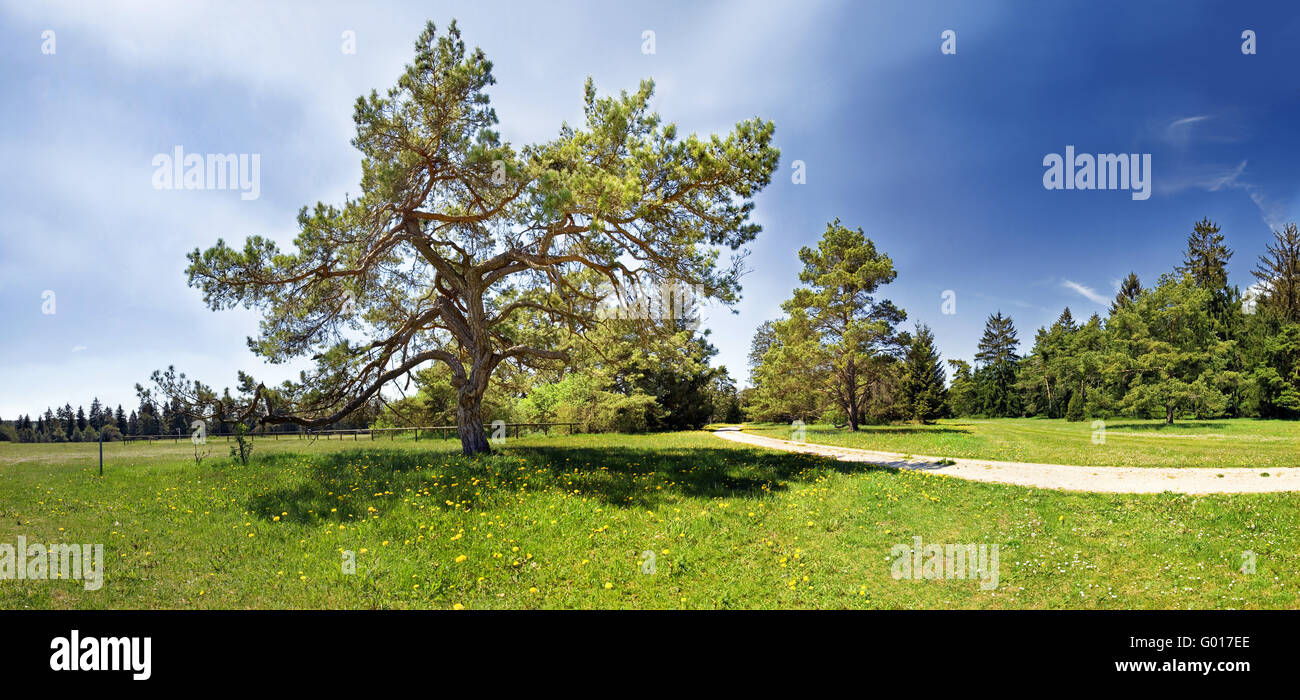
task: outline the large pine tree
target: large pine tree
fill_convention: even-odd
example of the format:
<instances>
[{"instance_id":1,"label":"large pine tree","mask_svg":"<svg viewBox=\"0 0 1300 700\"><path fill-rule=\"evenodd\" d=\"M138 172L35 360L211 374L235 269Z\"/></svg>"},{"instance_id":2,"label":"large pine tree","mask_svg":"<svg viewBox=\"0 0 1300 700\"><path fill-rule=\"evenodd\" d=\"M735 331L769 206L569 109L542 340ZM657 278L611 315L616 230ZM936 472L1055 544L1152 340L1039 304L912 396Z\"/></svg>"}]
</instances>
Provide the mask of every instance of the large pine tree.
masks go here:
<instances>
[{"instance_id":1,"label":"large pine tree","mask_svg":"<svg viewBox=\"0 0 1300 700\"><path fill-rule=\"evenodd\" d=\"M250 377L231 411L212 389L169 370L153 375L161 397L180 397L193 413L226 424L243 421L321 429L371 405L381 390L436 363L457 391L456 420L463 454L489 453L482 403L490 383L516 365L569 365L574 345L604 322L591 301L616 294L625 297L671 282L729 307L739 299L743 249L761 230L751 219L756 194L769 183L779 161L771 123L757 118L739 122L729 133L700 136L685 133L653 111L653 82L610 96L600 96L590 79L583 88L580 118L561 127L550 141L515 146L501 140L488 92L495 80L485 52L467 47L455 22L440 33L430 22L416 41L414 58L389 91L372 91L354 103L355 145L362 157L360 195L302 210L293 247L281 251L274 236L251 235L242 245L217 244L189 253L188 279L211 309L256 308L262 315L261 333L248 346L271 364L310 358L316 365L298 381L270 388Z\"/></svg>"},{"instance_id":2,"label":"large pine tree","mask_svg":"<svg viewBox=\"0 0 1300 700\"><path fill-rule=\"evenodd\" d=\"M876 297L877 290L895 279L896 273L891 258L876 247L860 228L850 230L837 219L829 223L817 247L802 247L798 254L804 266L798 279L807 286L796 289L792 298L782 305L787 313L804 312L830 365L829 395L855 432L874 401L881 400L888 383L884 380L903 349L895 328L907 315L890 301Z\"/></svg>"}]
</instances>

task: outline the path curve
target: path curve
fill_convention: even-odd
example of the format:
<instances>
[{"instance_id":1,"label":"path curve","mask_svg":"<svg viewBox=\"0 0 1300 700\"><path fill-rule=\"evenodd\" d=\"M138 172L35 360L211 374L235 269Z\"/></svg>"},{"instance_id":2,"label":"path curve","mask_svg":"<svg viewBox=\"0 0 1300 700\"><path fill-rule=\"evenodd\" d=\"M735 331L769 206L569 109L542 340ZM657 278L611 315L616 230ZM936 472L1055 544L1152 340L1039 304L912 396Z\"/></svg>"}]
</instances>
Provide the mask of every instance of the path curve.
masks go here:
<instances>
[{"instance_id":1,"label":"path curve","mask_svg":"<svg viewBox=\"0 0 1300 700\"><path fill-rule=\"evenodd\" d=\"M1191 494L1255 493L1300 491L1300 468L1146 468L1081 466L1010 462L963 458L944 458L920 455L912 455L790 441L742 432L737 426L713 431L717 437L741 443L778 450L832 457L842 461L860 462L896 469L915 469L976 481L1009 484L1037 488L1106 493L1150 493L1173 492Z\"/></svg>"}]
</instances>

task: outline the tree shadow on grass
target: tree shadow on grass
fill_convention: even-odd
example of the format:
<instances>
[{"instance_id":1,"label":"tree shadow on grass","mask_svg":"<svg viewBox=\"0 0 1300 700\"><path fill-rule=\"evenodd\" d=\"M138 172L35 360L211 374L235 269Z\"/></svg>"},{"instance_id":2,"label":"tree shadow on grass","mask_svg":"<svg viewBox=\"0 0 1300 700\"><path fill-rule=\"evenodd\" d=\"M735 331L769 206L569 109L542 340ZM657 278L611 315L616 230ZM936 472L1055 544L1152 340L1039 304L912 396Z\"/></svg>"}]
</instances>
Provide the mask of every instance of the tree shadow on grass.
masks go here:
<instances>
[{"instance_id":1,"label":"tree shadow on grass","mask_svg":"<svg viewBox=\"0 0 1300 700\"><path fill-rule=\"evenodd\" d=\"M1226 424L1220 422L1198 421L1176 421L1172 424L1158 423L1106 423L1106 430L1158 431L1166 430L1202 428L1209 429L1220 429L1225 428Z\"/></svg>"},{"instance_id":2,"label":"tree shadow on grass","mask_svg":"<svg viewBox=\"0 0 1300 700\"><path fill-rule=\"evenodd\" d=\"M488 457L468 458L443 450L358 450L305 456L270 454L257 461L260 466L283 467L297 463L304 477L292 486L257 494L246 503L247 510L267 519L279 516L283 521L308 523L364 521L372 507L381 511L401 506L406 498L437 509L485 509L515 501L527 492L561 492L570 497L594 499L613 507L653 509L670 497L763 499L788 489L788 482L810 482L827 471L857 473L881 469L870 464L846 462L827 457L736 447L655 448L552 446L510 446Z\"/></svg>"},{"instance_id":3,"label":"tree shadow on grass","mask_svg":"<svg viewBox=\"0 0 1300 700\"><path fill-rule=\"evenodd\" d=\"M865 436L876 434L884 435L893 434L959 434L966 435L973 434L974 430L932 425L921 425L901 426L861 426L858 433ZM846 428L840 429L818 428L809 430L810 433L832 434L853 434Z\"/></svg>"}]
</instances>

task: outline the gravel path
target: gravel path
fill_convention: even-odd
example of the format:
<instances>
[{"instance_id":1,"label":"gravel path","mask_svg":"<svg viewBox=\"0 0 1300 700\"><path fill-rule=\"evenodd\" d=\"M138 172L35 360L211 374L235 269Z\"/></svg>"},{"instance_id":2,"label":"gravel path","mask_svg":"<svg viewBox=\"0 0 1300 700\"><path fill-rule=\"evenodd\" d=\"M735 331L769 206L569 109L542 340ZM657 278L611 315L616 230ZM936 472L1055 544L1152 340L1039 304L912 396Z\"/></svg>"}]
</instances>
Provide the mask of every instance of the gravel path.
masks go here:
<instances>
[{"instance_id":1,"label":"gravel path","mask_svg":"<svg viewBox=\"0 0 1300 700\"><path fill-rule=\"evenodd\" d=\"M720 438L771 449L832 457L843 461L860 462L896 469L919 469L964 479L1040 488L1105 493L1147 493L1174 492L1192 494L1235 493L1254 493L1300 491L1300 467L1258 469L1242 468L1156 468L1096 467L1010 462L962 458L948 458L949 465L939 463L945 458L917 455L911 455L797 442L745 433L736 428L723 428L713 433Z\"/></svg>"}]
</instances>

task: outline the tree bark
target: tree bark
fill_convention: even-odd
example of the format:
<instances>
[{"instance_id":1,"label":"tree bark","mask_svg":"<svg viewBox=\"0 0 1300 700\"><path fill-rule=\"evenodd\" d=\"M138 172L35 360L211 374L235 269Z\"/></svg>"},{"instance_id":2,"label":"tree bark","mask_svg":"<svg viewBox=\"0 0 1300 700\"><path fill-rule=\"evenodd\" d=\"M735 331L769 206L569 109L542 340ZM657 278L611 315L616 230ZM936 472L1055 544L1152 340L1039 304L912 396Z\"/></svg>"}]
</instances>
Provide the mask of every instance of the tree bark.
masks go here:
<instances>
[{"instance_id":1,"label":"tree bark","mask_svg":"<svg viewBox=\"0 0 1300 700\"><path fill-rule=\"evenodd\" d=\"M856 368L852 358L848 363L847 391L848 399L848 419L851 431L856 432L859 430L858 412L859 408L858 404Z\"/></svg>"},{"instance_id":2,"label":"tree bark","mask_svg":"<svg viewBox=\"0 0 1300 700\"><path fill-rule=\"evenodd\" d=\"M461 387L458 393L457 416L457 423L458 433L462 443L462 453L467 456L481 454L491 454L491 449L485 431L481 415L481 402L482 394L474 392L471 387Z\"/></svg>"},{"instance_id":3,"label":"tree bark","mask_svg":"<svg viewBox=\"0 0 1300 700\"><path fill-rule=\"evenodd\" d=\"M1170 406L1166 406L1166 417L1165 424L1169 425L1173 424L1174 420L1174 407Z\"/></svg>"}]
</instances>

